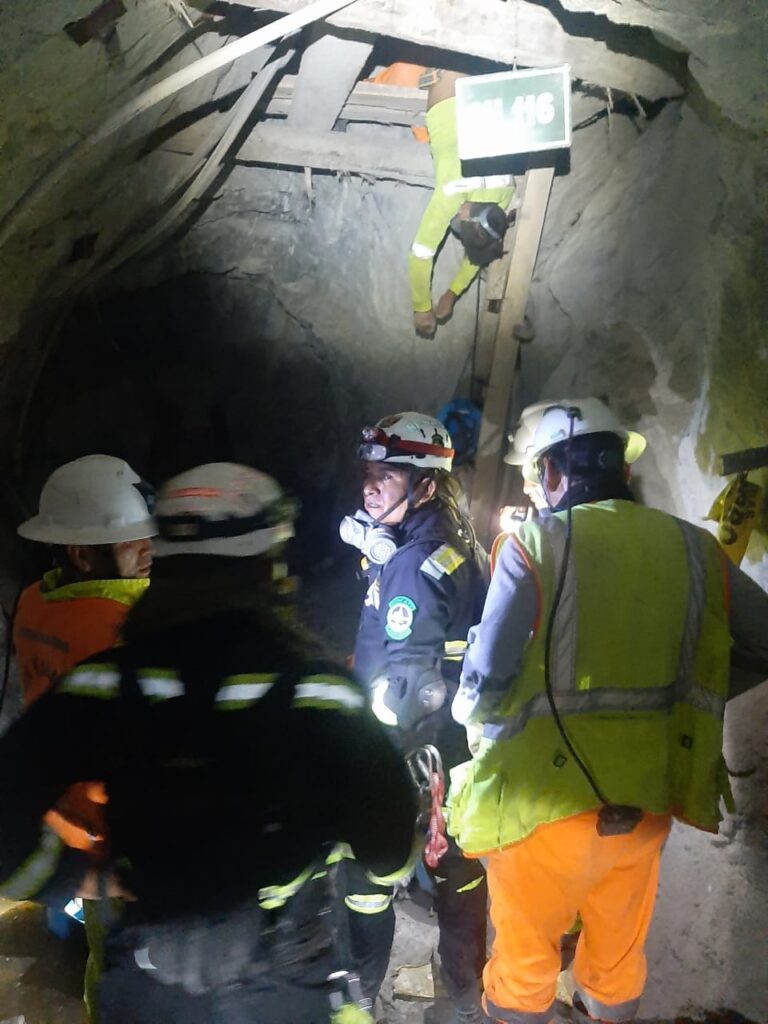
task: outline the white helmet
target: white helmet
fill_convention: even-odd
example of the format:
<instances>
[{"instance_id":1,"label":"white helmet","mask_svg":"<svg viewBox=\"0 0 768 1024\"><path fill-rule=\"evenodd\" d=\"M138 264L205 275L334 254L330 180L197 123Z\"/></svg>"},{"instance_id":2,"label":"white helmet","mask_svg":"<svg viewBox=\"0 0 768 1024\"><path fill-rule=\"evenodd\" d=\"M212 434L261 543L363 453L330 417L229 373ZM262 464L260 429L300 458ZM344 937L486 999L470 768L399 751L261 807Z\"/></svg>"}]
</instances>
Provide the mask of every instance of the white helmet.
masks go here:
<instances>
[{"instance_id":1,"label":"white helmet","mask_svg":"<svg viewBox=\"0 0 768 1024\"><path fill-rule=\"evenodd\" d=\"M365 427L362 432L362 442L358 449L358 457L367 461L408 464L423 468L439 468L450 472L455 451L449 434L444 425L436 418L417 412L404 412L382 418L374 427Z\"/></svg>"},{"instance_id":2,"label":"white helmet","mask_svg":"<svg viewBox=\"0 0 768 1024\"><path fill-rule=\"evenodd\" d=\"M528 448L523 472L533 466L536 459L555 445L570 438L598 433L612 433L623 439L625 446L624 461L631 464L638 459L645 449L647 440L641 435L622 427L614 413L599 399L592 397L583 399L568 400L549 404L541 416L532 441ZM573 419L568 413L575 409Z\"/></svg>"},{"instance_id":3,"label":"white helmet","mask_svg":"<svg viewBox=\"0 0 768 1024\"><path fill-rule=\"evenodd\" d=\"M545 411L554 403L550 400L545 400L527 406L522 411L517 429L508 434L508 440L513 444L504 457L504 461L509 465L520 466L524 479L533 484L539 483L535 468L528 458L528 453L531 448L538 425ZM569 399L563 399L561 404L571 404Z\"/></svg>"},{"instance_id":4,"label":"white helmet","mask_svg":"<svg viewBox=\"0 0 768 1024\"><path fill-rule=\"evenodd\" d=\"M139 485L143 482L126 461L107 455L89 455L65 464L54 471L43 486L39 503L39 514L21 524L17 533L28 539L56 545L82 544L111 544L147 538L156 535L157 529Z\"/></svg>"},{"instance_id":5,"label":"white helmet","mask_svg":"<svg viewBox=\"0 0 768 1024\"><path fill-rule=\"evenodd\" d=\"M294 535L293 522L297 513L297 503L285 497L281 488L273 478L251 467L230 463L211 463L194 468L171 479L163 487L158 496L156 510L159 536L155 544L155 557L187 554L244 557L261 554Z\"/></svg>"}]
</instances>

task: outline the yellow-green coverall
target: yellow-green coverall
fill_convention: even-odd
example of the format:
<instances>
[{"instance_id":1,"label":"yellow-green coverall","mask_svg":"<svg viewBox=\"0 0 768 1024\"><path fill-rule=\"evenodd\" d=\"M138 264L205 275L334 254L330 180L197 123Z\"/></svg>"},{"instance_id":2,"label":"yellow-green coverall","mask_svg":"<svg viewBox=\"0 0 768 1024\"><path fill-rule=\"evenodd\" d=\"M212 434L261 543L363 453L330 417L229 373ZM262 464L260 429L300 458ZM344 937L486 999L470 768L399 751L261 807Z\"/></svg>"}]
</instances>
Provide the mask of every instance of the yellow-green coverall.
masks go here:
<instances>
[{"instance_id":1,"label":"yellow-green coverall","mask_svg":"<svg viewBox=\"0 0 768 1024\"><path fill-rule=\"evenodd\" d=\"M431 279L434 256L454 217L464 202L495 203L505 209L515 191L511 183L498 186L498 182L512 182L503 175L488 179L463 177L458 152L455 97L450 97L436 104L427 112L426 119L435 174L435 189L421 221L413 243L409 260L409 271L413 311L426 313L432 309L431 290ZM480 269L464 256L449 289L458 296L467 288ZM481 187L493 183L496 187Z\"/></svg>"}]
</instances>

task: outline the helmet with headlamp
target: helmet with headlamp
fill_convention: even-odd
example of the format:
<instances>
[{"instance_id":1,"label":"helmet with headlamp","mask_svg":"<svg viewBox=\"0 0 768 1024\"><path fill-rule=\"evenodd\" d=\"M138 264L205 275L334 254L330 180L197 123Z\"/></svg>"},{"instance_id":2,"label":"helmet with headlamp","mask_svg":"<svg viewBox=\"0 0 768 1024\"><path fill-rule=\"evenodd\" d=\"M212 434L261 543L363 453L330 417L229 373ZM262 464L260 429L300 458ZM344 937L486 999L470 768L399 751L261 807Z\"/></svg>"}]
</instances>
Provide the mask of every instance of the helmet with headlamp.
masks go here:
<instances>
[{"instance_id":1,"label":"helmet with headlamp","mask_svg":"<svg viewBox=\"0 0 768 1024\"><path fill-rule=\"evenodd\" d=\"M358 448L358 457L363 460L416 466L425 469L429 468L442 469L450 473L455 453L450 436L444 425L436 418L417 412L404 412L385 417L372 427L365 427L362 432L361 443Z\"/></svg>"},{"instance_id":2,"label":"helmet with headlamp","mask_svg":"<svg viewBox=\"0 0 768 1024\"><path fill-rule=\"evenodd\" d=\"M155 545L157 557L177 555L214 555L234 557L244 557L267 554L294 535L293 523L298 513L297 503L283 492L279 484L268 475L248 466L230 463L212 463L199 466L178 475L167 482L158 495L156 511L159 535Z\"/></svg>"}]
</instances>

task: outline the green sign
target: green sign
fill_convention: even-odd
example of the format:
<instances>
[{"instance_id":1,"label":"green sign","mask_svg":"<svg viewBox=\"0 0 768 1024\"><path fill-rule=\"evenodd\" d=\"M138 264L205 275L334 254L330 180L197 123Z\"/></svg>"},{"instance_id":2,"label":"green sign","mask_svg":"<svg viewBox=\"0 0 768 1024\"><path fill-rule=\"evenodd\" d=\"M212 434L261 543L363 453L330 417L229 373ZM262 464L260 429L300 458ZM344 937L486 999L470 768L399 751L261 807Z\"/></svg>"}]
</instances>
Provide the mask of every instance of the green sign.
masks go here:
<instances>
[{"instance_id":1,"label":"green sign","mask_svg":"<svg viewBox=\"0 0 768 1024\"><path fill-rule=\"evenodd\" d=\"M558 68L514 71L458 79L456 83L456 102L459 155L462 161L568 147L571 143L570 86L570 68L566 65Z\"/></svg>"}]
</instances>

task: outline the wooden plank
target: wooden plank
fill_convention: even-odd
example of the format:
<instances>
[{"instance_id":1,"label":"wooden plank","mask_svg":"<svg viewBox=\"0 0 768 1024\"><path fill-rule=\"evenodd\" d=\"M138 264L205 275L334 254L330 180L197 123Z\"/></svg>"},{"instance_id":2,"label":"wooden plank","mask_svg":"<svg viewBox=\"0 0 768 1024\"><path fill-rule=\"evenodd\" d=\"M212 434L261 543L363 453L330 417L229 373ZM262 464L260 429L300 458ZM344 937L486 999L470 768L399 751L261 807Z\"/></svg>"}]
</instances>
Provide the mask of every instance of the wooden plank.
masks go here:
<instances>
[{"instance_id":1,"label":"wooden plank","mask_svg":"<svg viewBox=\"0 0 768 1024\"><path fill-rule=\"evenodd\" d=\"M426 108L426 92L418 89L375 84L368 82L357 82L340 114L341 119L410 125L424 123ZM287 115L295 91L296 76L286 75L276 87L265 113L267 117Z\"/></svg>"},{"instance_id":2,"label":"wooden plank","mask_svg":"<svg viewBox=\"0 0 768 1024\"><path fill-rule=\"evenodd\" d=\"M433 189L434 175L431 157L428 147L417 143L402 141L397 144L385 144L358 139L341 132L320 132L296 131L283 124L264 124L256 126L237 154L237 162L306 167L401 181Z\"/></svg>"},{"instance_id":3,"label":"wooden plank","mask_svg":"<svg viewBox=\"0 0 768 1024\"><path fill-rule=\"evenodd\" d=\"M418 89L358 82L341 111L340 119L348 121L410 126L425 124L426 92ZM192 154L221 115L217 112L212 112L180 130L159 147L164 151L182 154ZM285 75L275 87L264 113L266 119L287 118L293 97L296 79L295 75Z\"/></svg>"},{"instance_id":4,"label":"wooden plank","mask_svg":"<svg viewBox=\"0 0 768 1024\"><path fill-rule=\"evenodd\" d=\"M747 449L722 455L722 475L731 475L737 473L750 471L768 466L768 446Z\"/></svg>"},{"instance_id":5,"label":"wooden plank","mask_svg":"<svg viewBox=\"0 0 768 1024\"><path fill-rule=\"evenodd\" d=\"M510 65L514 62L525 66L542 67L570 64L573 76L592 83L640 95L649 99L682 95L683 89L678 78L684 74L684 58L675 56L649 33L636 31L594 16L595 39L587 34L589 15L580 20L585 34L568 34L554 14L542 6L522 0L506 3L495 0L475 0L460 7L449 0L358 0L355 4L326 18L330 24L371 34L380 34L462 54L470 54ZM304 5L305 0L224 0L229 3L260 10L295 12Z\"/></svg>"},{"instance_id":6,"label":"wooden plank","mask_svg":"<svg viewBox=\"0 0 768 1024\"><path fill-rule=\"evenodd\" d=\"M296 130L328 131L332 130L373 48L372 40L345 38L332 34L323 23L309 27L310 42L304 50L293 90L293 98L287 118L289 127Z\"/></svg>"},{"instance_id":7,"label":"wooden plank","mask_svg":"<svg viewBox=\"0 0 768 1024\"><path fill-rule=\"evenodd\" d=\"M471 398L480 406L484 405L488 383L491 373L494 349L497 334L502 301L505 293L514 242L515 226L509 230L508 240L509 248L501 259L491 264L487 271L486 286L481 310L474 370L474 378L471 382ZM520 197L516 196L516 206Z\"/></svg>"},{"instance_id":8,"label":"wooden plank","mask_svg":"<svg viewBox=\"0 0 768 1024\"><path fill-rule=\"evenodd\" d=\"M554 168L530 169L526 174L516 226L504 297L499 317L493 362L483 414L472 492L471 510L479 539L487 546L498 531L497 521L503 453L506 446L511 394L520 346L513 333L515 325L521 321L525 312L531 280L535 265L554 173Z\"/></svg>"}]
</instances>

